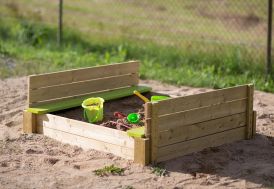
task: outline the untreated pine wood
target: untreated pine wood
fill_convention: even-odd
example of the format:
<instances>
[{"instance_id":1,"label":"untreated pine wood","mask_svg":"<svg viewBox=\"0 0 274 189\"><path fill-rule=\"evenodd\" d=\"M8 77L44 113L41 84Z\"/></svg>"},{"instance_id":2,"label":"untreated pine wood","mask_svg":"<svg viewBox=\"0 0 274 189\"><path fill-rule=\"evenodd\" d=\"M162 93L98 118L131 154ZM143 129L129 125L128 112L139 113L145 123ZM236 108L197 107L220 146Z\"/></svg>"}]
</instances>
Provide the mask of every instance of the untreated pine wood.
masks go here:
<instances>
[{"instance_id":1,"label":"untreated pine wood","mask_svg":"<svg viewBox=\"0 0 274 189\"><path fill-rule=\"evenodd\" d=\"M23 132L26 133L36 133L37 129L36 131L36 115L30 112L24 111L23 112Z\"/></svg>"},{"instance_id":2,"label":"untreated pine wood","mask_svg":"<svg viewBox=\"0 0 274 189\"><path fill-rule=\"evenodd\" d=\"M217 90L204 93L187 96L174 98L172 99L164 100L159 102L159 111L158 109L159 115L161 115L168 114L176 112L188 110L207 106L211 106L211 105L223 103L240 99L246 98L247 90L247 85L243 85L245 86L238 86L236 87Z\"/></svg>"},{"instance_id":3,"label":"untreated pine wood","mask_svg":"<svg viewBox=\"0 0 274 189\"><path fill-rule=\"evenodd\" d=\"M149 144L149 139L147 138L135 138L134 141L135 141L134 146L134 162L137 163L144 165L148 165L150 160L149 156L150 151Z\"/></svg>"},{"instance_id":4,"label":"untreated pine wood","mask_svg":"<svg viewBox=\"0 0 274 189\"><path fill-rule=\"evenodd\" d=\"M81 136L69 133L39 125L37 127L39 133L44 134L44 135L57 140L63 143L67 143L67 144L79 146L85 150L93 149L104 152L111 153L120 157L127 159L133 160L134 158L134 148L129 148L116 145L108 143L103 141L99 141L94 139L88 138Z\"/></svg>"},{"instance_id":5,"label":"untreated pine wood","mask_svg":"<svg viewBox=\"0 0 274 189\"><path fill-rule=\"evenodd\" d=\"M242 99L241 100L237 100L233 101L206 107L204 107L196 109L192 109L188 111L178 112L172 114L168 114L159 117L159 130L162 131L180 126L193 124L223 117L235 114L246 112L247 99ZM159 107L163 105L159 103Z\"/></svg>"},{"instance_id":6,"label":"untreated pine wood","mask_svg":"<svg viewBox=\"0 0 274 189\"><path fill-rule=\"evenodd\" d=\"M49 114L44 114L46 115L38 115L37 118L37 124L44 127L51 129L57 130L75 135L76 135L92 139L109 143L115 145L129 148L133 148L134 146L134 140L125 133L125 132L114 129L109 128L100 126L93 124L88 123L67 118Z\"/></svg>"},{"instance_id":7,"label":"untreated pine wood","mask_svg":"<svg viewBox=\"0 0 274 189\"><path fill-rule=\"evenodd\" d=\"M171 129L167 129L163 131L160 131L159 142L159 146L161 147L180 142L193 139L198 138L216 133L222 132L228 130L244 126L246 125L246 113L239 113L241 114L236 114L225 117L220 118L207 121L194 124L190 125L182 126L178 125L178 126Z\"/></svg>"},{"instance_id":8,"label":"untreated pine wood","mask_svg":"<svg viewBox=\"0 0 274 189\"><path fill-rule=\"evenodd\" d=\"M30 77L29 86L30 84L30 89L35 89L43 87L51 86L56 85L65 84L82 81L95 79L98 78L115 76L122 75L130 73L138 73L139 63L138 61L130 61L128 62L116 64L98 66L71 70L52 73L43 74L37 75L31 75Z\"/></svg>"},{"instance_id":9,"label":"untreated pine wood","mask_svg":"<svg viewBox=\"0 0 274 189\"><path fill-rule=\"evenodd\" d=\"M119 76L114 77L102 78L94 80L80 82L63 85L53 86L42 88L35 90L31 90L29 93L29 103L43 101L60 98L73 96L78 95L83 95L88 93L118 88L134 85L139 82L138 81L138 75L134 74L129 74L125 75Z\"/></svg>"},{"instance_id":10,"label":"untreated pine wood","mask_svg":"<svg viewBox=\"0 0 274 189\"><path fill-rule=\"evenodd\" d=\"M151 153L150 158L151 156L151 161L153 164L156 163L157 158L158 154L158 149L159 131L158 112L158 103L151 103L151 135L150 140L151 138L150 144L151 142Z\"/></svg>"},{"instance_id":11,"label":"untreated pine wood","mask_svg":"<svg viewBox=\"0 0 274 189\"><path fill-rule=\"evenodd\" d=\"M246 113L247 119L246 138L249 139L251 139L253 134L253 123L252 125L253 119L253 100L254 86L253 84L249 84L247 88L247 109Z\"/></svg>"},{"instance_id":12,"label":"untreated pine wood","mask_svg":"<svg viewBox=\"0 0 274 189\"><path fill-rule=\"evenodd\" d=\"M256 126L257 112L255 111L253 111L253 120L252 127L253 125L252 130L252 137L254 137L256 133Z\"/></svg>"},{"instance_id":13,"label":"untreated pine wood","mask_svg":"<svg viewBox=\"0 0 274 189\"><path fill-rule=\"evenodd\" d=\"M213 147L221 145L226 143L230 143L234 141L240 140L245 138L246 129L245 127L241 127L239 128L238 128L223 132L203 137L192 140L187 141L163 147L158 149L158 155L157 162L165 161L174 158L185 155L191 153L196 152L208 147Z\"/></svg>"},{"instance_id":14,"label":"untreated pine wood","mask_svg":"<svg viewBox=\"0 0 274 189\"><path fill-rule=\"evenodd\" d=\"M150 138L151 134L151 120L152 114L151 116L152 111L151 113L152 104L150 103L145 103L145 134L146 138Z\"/></svg>"}]
</instances>

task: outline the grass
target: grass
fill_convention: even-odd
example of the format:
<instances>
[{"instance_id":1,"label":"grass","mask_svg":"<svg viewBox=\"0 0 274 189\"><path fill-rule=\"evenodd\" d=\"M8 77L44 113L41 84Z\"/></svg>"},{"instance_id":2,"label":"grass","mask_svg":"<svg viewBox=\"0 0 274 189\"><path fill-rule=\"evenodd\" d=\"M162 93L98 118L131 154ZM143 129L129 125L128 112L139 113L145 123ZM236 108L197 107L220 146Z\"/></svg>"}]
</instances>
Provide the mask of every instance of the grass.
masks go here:
<instances>
[{"instance_id":1,"label":"grass","mask_svg":"<svg viewBox=\"0 0 274 189\"><path fill-rule=\"evenodd\" d=\"M220 88L247 83L255 83L257 89L272 92L274 92L274 87L273 76L266 81L264 80L264 67L256 62L261 58L253 58L254 51L234 45L228 46L208 45L207 49L201 48L199 43L192 43L184 48L180 49L173 46L160 46L150 41L146 43L132 40L115 40L101 42L94 38L88 40L80 36L77 31L70 30L66 30L64 37L64 43L61 49L55 43L56 28L46 25L27 22L23 19L15 19L7 20L2 19L0 22L0 72L1 78L39 73L104 64L124 61L132 59L138 59L142 61L141 72L141 78L146 79L154 79L173 84L180 85L188 85L198 87L207 87Z\"/></svg>"},{"instance_id":2,"label":"grass","mask_svg":"<svg viewBox=\"0 0 274 189\"><path fill-rule=\"evenodd\" d=\"M168 175L168 171L166 169L159 167L153 167L152 169L152 173L156 175L157 176L163 177Z\"/></svg>"},{"instance_id":3,"label":"grass","mask_svg":"<svg viewBox=\"0 0 274 189\"><path fill-rule=\"evenodd\" d=\"M93 171L95 174L96 175L101 177L106 176L110 175L108 174L115 175L122 175L124 173L124 169L122 168L117 167L113 165L109 165L111 166L106 166L101 169L98 169Z\"/></svg>"}]
</instances>

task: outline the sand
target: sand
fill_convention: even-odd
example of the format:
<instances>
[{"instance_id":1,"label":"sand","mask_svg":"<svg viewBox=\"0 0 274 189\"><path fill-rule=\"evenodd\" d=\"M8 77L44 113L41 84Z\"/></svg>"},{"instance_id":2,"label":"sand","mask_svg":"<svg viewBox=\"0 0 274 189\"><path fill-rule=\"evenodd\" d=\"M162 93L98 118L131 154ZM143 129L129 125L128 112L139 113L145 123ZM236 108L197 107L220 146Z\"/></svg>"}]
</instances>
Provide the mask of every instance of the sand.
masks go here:
<instances>
[{"instance_id":1,"label":"sand","mask_svg":"<svg viewBox=\"0 0 274 189\"><path fill-rule=\"evenodd\" d=\"M165 177L159 177L151 173L151 166L144 167L110 154L99 152L94 150L84 151L80 148L61 143L41 135L37 134L22 134L22 110L26 107L27 94L26 78L13 78L0 81L0 188L112 188L229 188L265 188L274 187L274 94L267 93L256 91L254 104L255 108L258 112L257 123L257 133L255 138L251 140L245 140L208 149L172 160L161 163L160 166L164 167L170 173ZM179 87L167 85L154 81L142 81L152 86L155 91L168 94L172 96L179 96L198 93L210 90L202 88ZM93 170L112 164L125 168L125 172L123 176L117 176L99 177L94 175Z\"/></svg>"}]
</instances>

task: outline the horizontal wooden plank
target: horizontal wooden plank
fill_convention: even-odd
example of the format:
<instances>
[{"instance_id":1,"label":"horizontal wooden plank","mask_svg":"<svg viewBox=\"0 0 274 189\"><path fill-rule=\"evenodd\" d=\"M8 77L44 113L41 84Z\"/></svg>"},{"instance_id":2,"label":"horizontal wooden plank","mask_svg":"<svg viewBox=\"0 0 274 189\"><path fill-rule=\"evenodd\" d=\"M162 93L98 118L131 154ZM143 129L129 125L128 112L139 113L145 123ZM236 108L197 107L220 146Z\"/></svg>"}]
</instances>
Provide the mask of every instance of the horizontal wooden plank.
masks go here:
<instances>
[{"instance_id":1,"label":"horizontal wooden plank","mask_svg":"<svg viewBox=\"0 0 274 189\"><path fill-rule=\"evenodd\" d=\"M44 126L38 125L38 133L40 133L63 143L66 143L72 145L78 146L84 149L85 150L93 149L104 152L113 154L126 159L134 160L134 149L130 148L123 147L105 142L92 139L77 135L72 134L54 129Z\"/></svg>"},{"instance_id":2,"label":"horizontal wooden plank","mask_svg":"<svg viewBox=\"0 0 274 189\"><path fill-rule=\"evenodd\" d=\"M100 97L104 99L106 101L118 99L124 97L130 96L132 95L134 90L137 90L142 93L151 91L152 89L151 87L145 86L130 86L132 87L127 87L113 90L100 92L98 93L93 93L86 95L82 96L78 96L66 98L57 99L35 103L28 105L32 108L28 108L27 111L30 112L37 114L44 114L60 110L68 109L71 108L81 106L82 102L87 98L94 97Z\"/></svg>"},{"instance_id":3,"label":"horizontal wooden plank","mask_svg":"<svg viewBox=\"0 0 274 189\"><path fill-rule=\"evenodd\" d=\"M240 99L246 98L247 96L247 85L243 85L245 86L241 86L223 89L193 95L180 97L175 98L166 100L159 101L159 109L158 111L159 115L162 115L176 112L183 111L196 108L218 104L235 100Z\"/></svg>"},{"instance_id":4,"label":"horizontal wooden plank","mask_svg":"<svg viewBox=\"0 0 274 189\"><path fill-rule=\"evenodd\" d=\"M67 118L49 114L44 114L46 115L38 115L37 118L37 124L44 126L48 128L53 129L80 136L100 141L106 142L112 144L129 148L134 148L134 140L125 133L127 132L122 131L93 124L88 123Z\"/></svg>"},{"instance_id":5,"label":"horizontal wooden plank","mask_svg":"<svg viewBox=\"0 0 274 189\"><path fill-rule=\"evenodd\" d=\"M84 95L88 93L106 90L108 90L116 88L129 86L138 84L138 75L134 74L129 74L131 75L125 75L105 78L87 81L67 84L65 85L54 86L42 88L35 90L31 90L29 93L29 103L43 101L53 99L78 95Z\"/></svg>"},{"instance_id":6,"label":"horizontal wooden plank","mask_svg":"<svg viewBox=\"0 0 274 189\"><path fill-rule=\"evenodd\" d=\"M103 65L92 67L71 70L52 73L43 74L37 75L32 75L28 78L30 79L29 84L29 89L33 89L50 86L54 85L67 84L69 83L82 81L95 79L98 78L114 76L122 75L130 73L138 73L139 62L137 61L130 61L130 62L115 64L107 65Z\"/></svg>"},{"instance_id":7,"label":"horizontal wooden plank","mask_svg":"<svg viewBox=\"0 0 274 189\"><path fill-rule=\"evenodd\" d=\"M187 111L179 112L172 114L168 114L159 117L159 130L162 131L174 128L178 126L181 126L193 124L223 117L228 116L234 114L242 113L246 111L246 104L247 100L245 99L241 99L243 100L238 100L216 105L194 109Z\"/></svg>"},{"instance_id":8,"label":"horizontal wooden plank","mask_svg":"<svg viewBox=\"0 0 274 189\"><path fill-rule=\"evenodd\" d=\"M239 113L241 114L236 114L229 116L212 120L207 121L198 123L195 124L182 126L180 125L171 129L167 129L163 131L160 132L159 139L159 145L160 147L180 142L205 136L216 133L221 132L239 127L245 126L246 124L246 113Z\"/></svg>"},{"instance_id":9,"label":"horizontal wooden plank","mask_svg":"<svg viewBox=\"0 0 274 189\"><path fill-rule=\"evenodd\" d=\"M242 127L238 128L223 132L199 138L192 140L187 141L159 148L158 151L158 157L157 162L159 162L167 160L181 156L191 153L196 152L208 147L212 147L219 146L223 144L228 143L235 141L240 140L245 138L246 127Z\"/></svg>"}]
</instances>

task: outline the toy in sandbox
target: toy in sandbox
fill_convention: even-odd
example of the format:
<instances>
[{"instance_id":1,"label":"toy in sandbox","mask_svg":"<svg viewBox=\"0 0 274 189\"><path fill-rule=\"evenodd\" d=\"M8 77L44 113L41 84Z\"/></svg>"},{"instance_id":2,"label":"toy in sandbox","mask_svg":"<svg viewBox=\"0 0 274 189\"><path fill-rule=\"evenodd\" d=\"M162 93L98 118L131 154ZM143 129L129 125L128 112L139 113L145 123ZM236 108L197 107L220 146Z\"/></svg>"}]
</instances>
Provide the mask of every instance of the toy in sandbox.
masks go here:
<instances>
[{"instance_id":1,"label":"toy in sandbox","mask_svg":"<svg viewBox=\"0 0 274 189\"><path fill-rule=\"evenodd\" d=\"M119 130L102 126L97 123L89 123L75 117L75 113L70 116L64 116L61 112L69 112L75 109L79 110L79 117L83 118L83 110L81 106L84 100L93 97L99 97L104 99L104 112L109 104L113 104L114 108L110 113L104 114L103 118L109 116L114 117L116 103L132 97L135 89L141 93L151 92L151 87L139 84L139 61L131 61L126 63L122 63L70 70L66 71L29 76L28 87L28 107L24 112L23 132L28 133L39 133L68 144L76 145L85 149L93 149L113 154L142 164L157 163L202 150L209 147L213 147L243 139L250 139L256 134L256 113L253 109L253 100L254 86L250 84L238 86L206 92L161 100L155 97L143 103L142 112L138 112L139 106L134 109L127 104L122 107L129 108L124 112L117 108L116 119L126 119L129 113L137 113L141 115L140 123L145 124L140 127L131 128L132 124L127 123L130 127ZM136 129L131 136L127 134L134 129ZM139 130L142 134L135 131ZM97 104L93 104L95 108Z\"/></svg>"},{"instance_id":2,"label":"toy in sandbox","mask_svg":"<svg viewBox=\"0 0 274 189\"><path fill-rule=\"evenodd\" d=\"M139 113L130 113L127 115L121 112L118 111L114 112L113 117L117 119L113 121L109 121L100 125L106 126L117 129L127 131L128 136L136 137L140 137L138 138L144 137L145 133L144 128L144 116L143 116ZM83 114L84 118L87 122L91 123L102 122L104 113L103 108L104 99L99 97L92 97L94 98L89 98L84 100L82 104L83 110ZM171 97L165 96L151 96L151 100L150 100L139 92L140 91L134 90L132 94L134 94L142 100L144 101L144 103L152 101L154 102L170 98Z\"/></svg>"}]
</instances>

